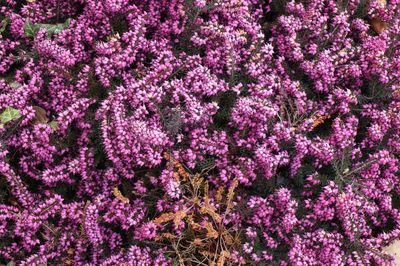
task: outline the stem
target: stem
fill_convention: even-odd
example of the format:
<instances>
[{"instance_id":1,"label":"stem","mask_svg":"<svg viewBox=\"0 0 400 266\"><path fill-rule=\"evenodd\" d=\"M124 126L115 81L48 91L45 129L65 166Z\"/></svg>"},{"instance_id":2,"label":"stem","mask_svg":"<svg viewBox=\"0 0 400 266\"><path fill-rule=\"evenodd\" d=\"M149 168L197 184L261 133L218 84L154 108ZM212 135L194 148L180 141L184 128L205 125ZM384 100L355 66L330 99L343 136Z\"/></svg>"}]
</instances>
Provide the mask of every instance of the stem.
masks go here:
<instances>
[{"instance_id":1,"label":"stem","mask_svg":"<svg viewBox=\"0 0 400 266\"><path fill-rule=\"evenodd\" d=\"M60 0L57 0L57 8L56 6L57 10L56 22L59 23L59 14Z\"/></svg>"}]
</instances>

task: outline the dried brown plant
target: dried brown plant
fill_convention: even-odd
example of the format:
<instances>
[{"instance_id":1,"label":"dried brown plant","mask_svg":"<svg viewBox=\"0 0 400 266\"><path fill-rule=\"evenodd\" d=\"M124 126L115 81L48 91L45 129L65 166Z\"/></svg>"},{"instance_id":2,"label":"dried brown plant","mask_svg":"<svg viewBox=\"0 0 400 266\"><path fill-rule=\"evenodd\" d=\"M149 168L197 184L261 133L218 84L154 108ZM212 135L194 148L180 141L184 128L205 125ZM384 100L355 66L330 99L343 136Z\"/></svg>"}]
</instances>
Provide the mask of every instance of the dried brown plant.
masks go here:
<instances>
[{"instance_id":1,"label":"dried brown plant","mask_svg":"<svg viewBox=\"0 0 400 266\"><path fill-rule=\"evenodd\" d=\"M177 261L180 265L231 265L231 252L235 250L239 250L241 246L241 240L240 233L233 226L229 227L224 223L224 219L234 207L234 200L235 190L239 184L236 178L226 192L223 187L218 187L211 190L208 181L199 174L192 174L179 162L170 154L165 153L164 157L169 163L168 167L173 167L174 171L174 179L180 184L181 188L184 192L182 208L177 211L170 210L163 213L152 221L158 225L162 224L166 231L155 239L158 243L168 244L176 255ZM180 227L181 234L177 234L175 228ZM182 223L184 223L184 229L182 229Z\"/></svg>"}]
</instances>

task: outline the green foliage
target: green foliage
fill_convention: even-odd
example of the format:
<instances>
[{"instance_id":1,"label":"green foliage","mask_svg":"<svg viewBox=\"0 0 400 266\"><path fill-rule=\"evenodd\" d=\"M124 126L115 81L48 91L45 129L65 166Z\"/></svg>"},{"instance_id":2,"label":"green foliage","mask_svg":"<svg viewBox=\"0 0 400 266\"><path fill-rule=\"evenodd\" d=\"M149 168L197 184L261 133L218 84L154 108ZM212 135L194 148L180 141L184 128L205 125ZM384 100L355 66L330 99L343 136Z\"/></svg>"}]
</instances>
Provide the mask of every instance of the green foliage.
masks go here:
<instances>
[{"instance_id":1,"label":"green foliage","mask_svg":"<svg viewBox=\"0 0 400 266\"><path fill-rule=\"evenodd\" d=\"M228 124L230 121L232 109L235 106L237 98L237 94L234 92L229 91L231 92L226 92L218 94L216 97L216 101L220 107L217 112L214 116L213 119L218 129L223 130L225 130L229 132L230 128Z\"/></svg>"},{"instance_id":2,"label":"green foliage","mask_svg":"<svg viewBox=\"0 0 400 266\"><path fill-rule=\"evenodd\" d=\"M357 6L357 8L351 17L352 18L354 19L359 18L365 18L368 14L367 10L368 11L367 7L368 1L366 0L361 0Z\"/></svg>"},{"instance_id":3,"label":"green foliage","mask_svg":"<svg viewBox=\"0 0 400 266\"><path fill-rule=\"evenodd\" d=\"M1 21L2 25L2 27L0 29L0 33L4 32L6 28L7 24L8 25L9 20L10 19L6 18Z\"/></svg>"},{"instance_id":4,"label":"green foliage","mask_svg":"<svg viewBox=\"0 0 400 266\"><path fill-rule=\"evenodd\" d=\"M305 178L309 175L315 172L315 168L310 164L303 164L298 170L296 174L293 179L293 183L298 187L302 188L303 187Z\"/></svg>"},{"instance_id":5,"label":"green foliage","mask_svg":"<svg viewBox=\"0 0 400 266\"><path fill-rule=\"evenodd\" d=\"M51 121L49 124L55 132L56 128L57 130L58 122L57 121Z\"/></svg>"},{"instance_id":6,"label":"green foliage","mask_svg":"<svg viewBox=\"0 0 400 266\"><path fill-rule=\"evenodd\" d=\"M20 118L20 110L16 109L12 107L7 107L4 112L0 114L0 119L2 123L3 124L4 124L14 119Z\"/></svg>"},{"instance_id":7,"label":"green foliage","mask_svg":"<svg viewBox=\"0 0 400 266\"><path fill-rule=\"evenodd\" d=\"M36 25L34 24L27 19L25 22L24 27L24 33L27 37L31 37L35 36L37 32L39 29L39 28L34 26Z\"/></svg>"},{"instance_id":8,"label":"green foliage","mask_svg":"<svg viewBox=\"0 0 400 266\"><path fill-rule=\"evenodd\" d=\"M16 264L12 261L11 261L6 265L9 266L15 266Z\"/></svg>"},{"instance_id":9,"label":"green foliage","mask_svg":"<svg viewBox=\"0 0 400 266\"><path fill-rule=\"evenodd\" d=\"M29 37L33 37L36 35L40 28L45 28L47 31L49 39L50 38L55 34L59 33L63 30L68 28L70 24L72 18L68 18L64 23L54 24L34 24L30 21L28 19L25 21L24 28L24 32L25 36Z\"/></svg>"}]
</instances>

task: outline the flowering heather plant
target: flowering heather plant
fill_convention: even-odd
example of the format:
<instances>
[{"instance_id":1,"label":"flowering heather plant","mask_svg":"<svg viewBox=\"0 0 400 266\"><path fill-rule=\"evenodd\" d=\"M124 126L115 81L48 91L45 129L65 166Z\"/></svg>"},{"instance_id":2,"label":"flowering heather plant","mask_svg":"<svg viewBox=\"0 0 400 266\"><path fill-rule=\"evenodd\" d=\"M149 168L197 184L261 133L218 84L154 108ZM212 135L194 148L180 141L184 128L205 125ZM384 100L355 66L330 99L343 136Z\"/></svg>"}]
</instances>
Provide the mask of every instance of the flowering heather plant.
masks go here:
<instances>
[{"instance_id":1,"label":"flowering heather plant","mask_svg":"<svg viewBox=\"0 0 400 266\"><path fill-rule=\"evenodd\" d=\"M325 265L395 265L394 256L383 251L400 237L400 0L268 0L140 0L66 0L0 0L0 264L19 265Z\"/></svg>"}]
</instances>

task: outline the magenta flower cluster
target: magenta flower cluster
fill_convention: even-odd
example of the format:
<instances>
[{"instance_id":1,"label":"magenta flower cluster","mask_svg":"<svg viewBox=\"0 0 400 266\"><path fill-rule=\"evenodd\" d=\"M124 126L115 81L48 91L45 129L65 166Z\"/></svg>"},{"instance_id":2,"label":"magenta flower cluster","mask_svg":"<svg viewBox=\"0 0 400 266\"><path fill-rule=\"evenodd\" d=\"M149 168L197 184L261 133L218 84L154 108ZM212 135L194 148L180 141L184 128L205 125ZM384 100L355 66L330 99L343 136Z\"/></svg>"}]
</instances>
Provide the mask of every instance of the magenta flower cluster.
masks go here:
<instances>
[{"instance_id":1,"label":"magenta flower cluster","mask_svg":"<svg viewBox=\"0 0 400 266\"><path fill-rule=\"evenodd\" d=\"M167 154L191 173L200 173L210 184L210 204L218 209L216 193L220 187L228 189L236 178L239 182L231 208L221 215L224 224L239 235L240 247L229 251L229 261L234 264L269 265L347 265L394 264L394 257L381 251L400 236L400 0L311 0L307 1L259 0L85 0L34 0L24 1L2 0L0 7L0 264L37 265L165 265L182 262L175 249L157 240L164 234L185 235L187 227L183 221L172 228L153 221L163 213L178 211L188 207L186 192L171 164L163 155ZM6 120L7 110L15 110L16 115Z\"/></svg>"}]
</instances>

